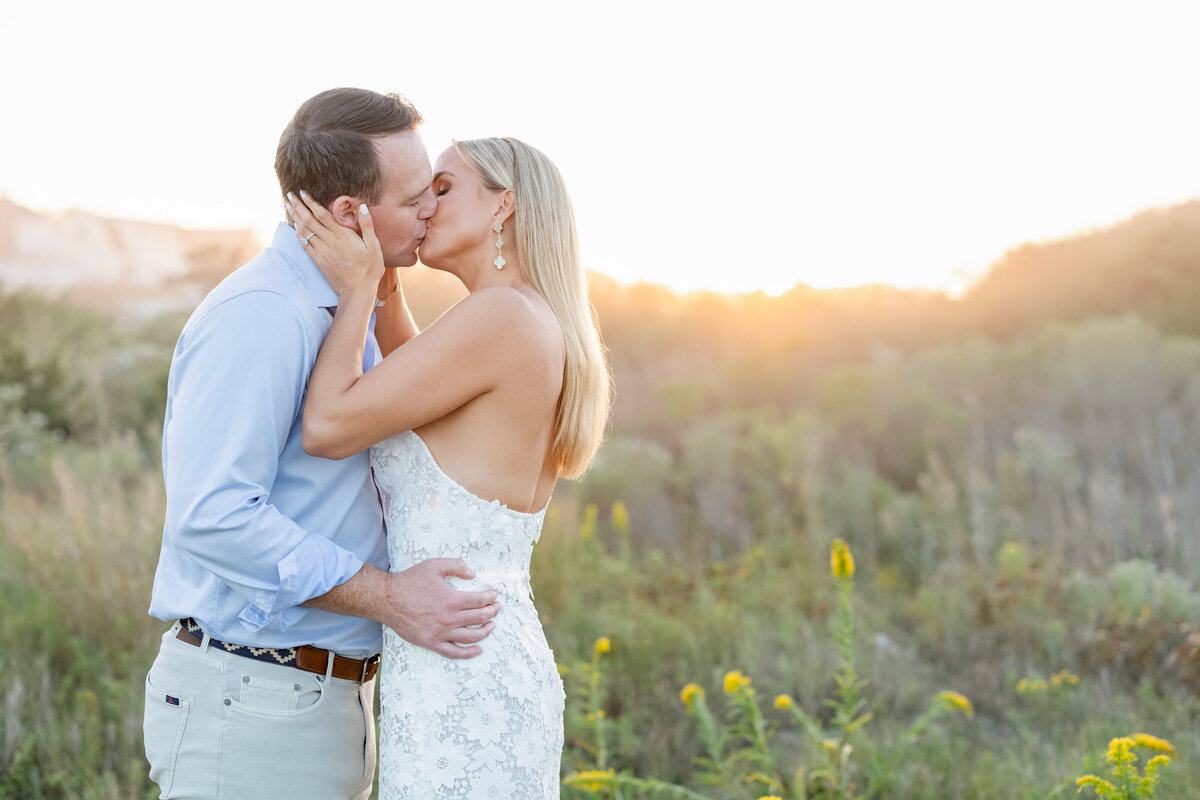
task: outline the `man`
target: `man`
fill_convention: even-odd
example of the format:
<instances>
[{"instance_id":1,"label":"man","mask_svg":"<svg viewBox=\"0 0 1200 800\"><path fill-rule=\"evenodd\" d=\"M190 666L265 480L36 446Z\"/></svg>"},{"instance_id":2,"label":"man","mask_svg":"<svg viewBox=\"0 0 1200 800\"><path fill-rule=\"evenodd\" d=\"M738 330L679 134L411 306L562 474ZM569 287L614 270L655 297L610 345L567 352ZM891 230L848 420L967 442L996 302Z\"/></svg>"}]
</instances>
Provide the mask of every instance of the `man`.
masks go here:
<instances>
[{"instance_id":1,"label":"man","mask_svg":"<svg viewBox=\"0 0 1200 800\"><path fill-rule=\"evenodd\" d=\"M375 764L373 693L383 622L409 641L451 657L473 657L494 625L496 592L456 592L445 577L474 577L462 560L436 559L390 575L381 506L365 452L336 462L308 456L302 448L301 423L308 377L338 300L290 226L281 223L270 246L216 287L191 316L179 339L170 372L163 443L167 514L149 613L173 623L147 678L144 734L151 775L165 798L365 798L370 794ZM421 115L402 97L350 88L323 92L303 104L281 137L275 164L283 193L307 190L343 224L356 229L359 203L369 206L389 269L380 294L398 290L394 268L414 265L427 220L435 209L428 158L416 130ZM369 335L364 369L379 361L380 349Z\"/></svg>"}]
</instances>

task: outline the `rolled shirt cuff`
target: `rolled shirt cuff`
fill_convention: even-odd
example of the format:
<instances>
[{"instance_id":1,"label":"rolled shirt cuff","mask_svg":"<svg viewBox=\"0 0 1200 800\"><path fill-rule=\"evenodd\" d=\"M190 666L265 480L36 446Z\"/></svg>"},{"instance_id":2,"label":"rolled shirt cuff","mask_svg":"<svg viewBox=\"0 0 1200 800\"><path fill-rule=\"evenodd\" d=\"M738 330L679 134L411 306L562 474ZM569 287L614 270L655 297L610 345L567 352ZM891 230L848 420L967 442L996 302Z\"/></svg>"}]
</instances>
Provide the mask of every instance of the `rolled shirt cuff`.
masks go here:
<instances>
[{"instance_id":1,"label":"rolled shirt cuff","mask_svg":"<svg viewBox=\"0 0 1200 800\"><path fill-rule=\"evenodd\" d=\"M277 564L278 588L274 591L262 590L255 593L254 601L245 607L238 615L239 622L251 632L268 630L285 631L302 618L311 609L300 607L306 601L323 594L357 574L365 563L352 553L320 535L309 533L296 547Z\"/></svg>"}]
</instances>

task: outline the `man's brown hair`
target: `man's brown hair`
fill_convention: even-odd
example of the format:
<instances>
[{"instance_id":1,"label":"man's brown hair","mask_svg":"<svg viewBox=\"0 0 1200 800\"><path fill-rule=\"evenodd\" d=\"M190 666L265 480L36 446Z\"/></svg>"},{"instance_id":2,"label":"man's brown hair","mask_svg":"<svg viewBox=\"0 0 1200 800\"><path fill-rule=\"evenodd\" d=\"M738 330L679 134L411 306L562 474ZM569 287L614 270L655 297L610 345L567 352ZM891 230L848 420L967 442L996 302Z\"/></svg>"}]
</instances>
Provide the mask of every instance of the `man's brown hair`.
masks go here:
<instances>
[{"instance_id":1,"label":"man's brown hair","mask_svg":"<svg viewBox=\"0 0 1200 800\"><path fill-rule=\"evenodd\" d=\"M301 105L281 136L276 153L275 168L283 195L304 189L319 203L326 206L341 194L359 198L370 204L378 203L383 187L383 172L372 138L415 129L423 120L416 108L400 94L391 93L386 95L368 90L352 88L338 88L325 91L311 98Z\"/></svg>"}]
</instances>

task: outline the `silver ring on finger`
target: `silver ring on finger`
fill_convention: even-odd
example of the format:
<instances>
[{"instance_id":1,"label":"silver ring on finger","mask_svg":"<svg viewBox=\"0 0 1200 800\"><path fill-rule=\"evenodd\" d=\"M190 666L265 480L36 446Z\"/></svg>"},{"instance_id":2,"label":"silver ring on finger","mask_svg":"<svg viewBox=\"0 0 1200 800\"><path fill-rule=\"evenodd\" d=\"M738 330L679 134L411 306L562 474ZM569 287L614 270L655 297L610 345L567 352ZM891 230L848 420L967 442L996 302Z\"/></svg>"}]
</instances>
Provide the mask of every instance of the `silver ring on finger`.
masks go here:
<instances>
[{"instance_id":1,"label":"silver ring on finger","mask_svg":"<svg viewBox=\"0 0 1200 800\"><path fill-rule=\"evenodd\" d=\"M304 245L307 246L309 245L309 240L314 237L318 235L316 231L310 233L302 239Z\"/></svg>"}]
</instances>

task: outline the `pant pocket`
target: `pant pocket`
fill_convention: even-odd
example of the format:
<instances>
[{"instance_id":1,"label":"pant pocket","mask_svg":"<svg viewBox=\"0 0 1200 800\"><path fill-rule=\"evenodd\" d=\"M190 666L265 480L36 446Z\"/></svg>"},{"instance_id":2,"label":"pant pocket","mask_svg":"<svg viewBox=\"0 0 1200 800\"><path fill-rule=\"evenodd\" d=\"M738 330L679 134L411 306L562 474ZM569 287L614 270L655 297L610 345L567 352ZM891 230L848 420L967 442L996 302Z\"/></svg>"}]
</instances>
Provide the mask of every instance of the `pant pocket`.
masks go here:
<instances>
[{"instance_id":1,"label":"pant pocket","mask_svg":"<svg viewBox=\"0 0 1200 800\"><path fill-rule=\"evenodd\" d=\"M144 723L143 730L146 756L150 766L149 778L160 787L162 798L169 797L174 779L180 747L194 700L191 696L169 690L157 684L152 671L146 678Z\"/></svg>"},{"instance_id":2,"label":"pant pocket","mask_svg":"<svg viewBox=\"0 0 1200 800\"><path fill-rule=\"evenodd\" d=\"M238 702L250 709L285 712L305 709L317 703L322 693L322 685L312 676L298 673L294 680L281 681L267 679L257 675L243 674L237 677L238 682L235 696Z\"/></svg>"},{"instance_id":3,"label":"pant pocket","mask_svg":"<svg viewBox=\"0 0 1200 800\"><path fill-rule=\"evenodd\" d=\"M376 724L374 709L374 681L360 687L358 691L360 705L363 716L363 757L364 765L363 778L368 781L367 785L368 791L373 781L377 763L377 747Z\"/></svg>"},{"instance_id":4,"label":"pant pocket","mask_svg":"<svg viewBox=\"0 0 1200 800\"><path fill-rule=\"evenodd\" d=\"M289 711L251 706L228 696L224 701L224 716L221 734L221 798L275 797L351 797L363 780L363 717L360 704L352 692L325 684L319 699L309 706ZM322 676L317 685L325 683Z\"/></svg>"}]
</instances>

